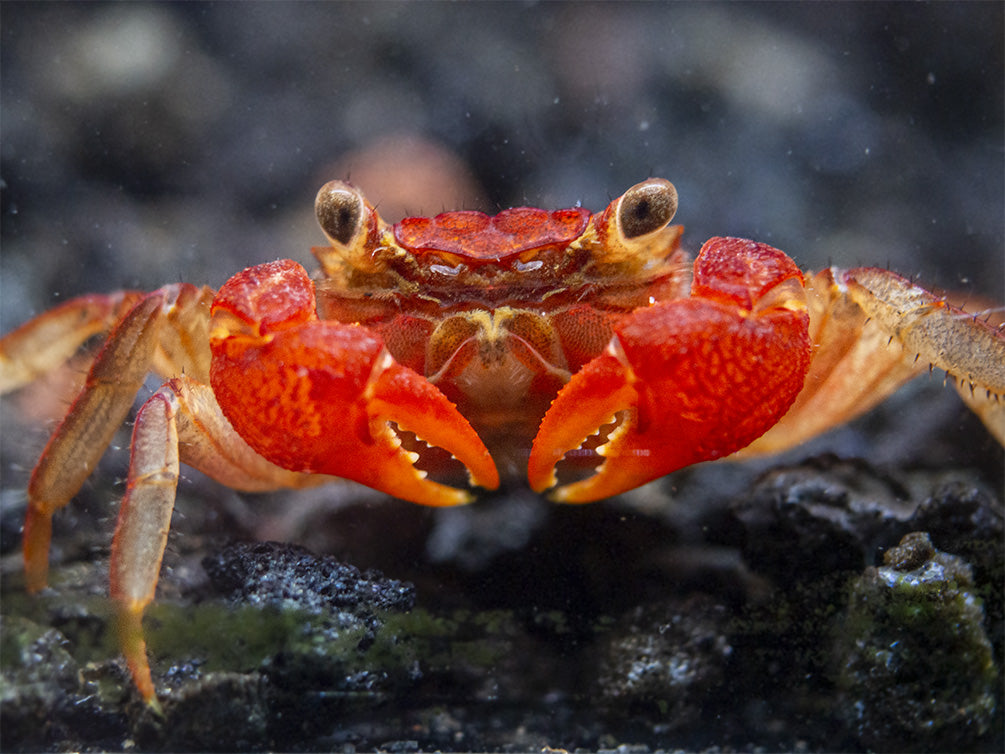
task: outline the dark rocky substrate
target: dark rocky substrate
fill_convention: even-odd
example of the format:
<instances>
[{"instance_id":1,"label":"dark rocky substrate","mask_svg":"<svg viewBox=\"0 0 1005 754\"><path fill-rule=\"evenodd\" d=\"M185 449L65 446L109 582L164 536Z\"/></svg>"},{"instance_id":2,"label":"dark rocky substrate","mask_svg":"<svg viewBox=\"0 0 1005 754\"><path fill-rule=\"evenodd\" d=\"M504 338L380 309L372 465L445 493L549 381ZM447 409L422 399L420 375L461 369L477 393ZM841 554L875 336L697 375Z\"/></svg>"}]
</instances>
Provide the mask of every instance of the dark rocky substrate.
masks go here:
<instances>
[{"instance_id":1,"label":"dark rocky substrate","mask_svg":"<svg viewBox=\"0 0 1005 754\"><path fill-rule=\"evenodd\" d=\"M437 513L391 500L319 512L308 528L352 532L346 559L381 565L384 572L366 571L294 545L226 540L235 523L224 515L190 513L177 523L166 561L159 599L146 620L162 712L149 708L135 694L109 634L103 551L82 510L56 553L84 553L56 566L50 590L36 598L25 597L10 553L4 578L2 736L3 750L110 750L522 750L536 748L651 750L1001 750L1002 508L995 495L962 472L884 472L826 455L800 464L767 469L731 499L694 501L717 468L724 477L755 473L739 467L712 467L677 475L633 495L591 507L558 507L521 493L492 497L469 508ZM677 497L676 508L651 506L660 495Z\"/></svg>"}]
</instances>

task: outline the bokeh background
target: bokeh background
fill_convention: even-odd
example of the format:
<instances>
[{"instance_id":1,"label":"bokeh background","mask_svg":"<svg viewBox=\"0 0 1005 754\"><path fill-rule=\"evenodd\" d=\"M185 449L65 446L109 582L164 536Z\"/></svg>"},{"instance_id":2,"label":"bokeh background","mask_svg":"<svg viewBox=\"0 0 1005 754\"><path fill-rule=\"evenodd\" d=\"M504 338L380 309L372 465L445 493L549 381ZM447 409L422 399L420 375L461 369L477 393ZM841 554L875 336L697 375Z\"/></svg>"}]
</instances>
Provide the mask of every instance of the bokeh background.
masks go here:
<instances>
[{"instance_id":1,"label":"bokeh background","mask_svg":"<svg viewBox=\"0 0 1005 754\"><path fill-rule=\"evenodd\" d=\"M1000 3L930 4L429 4L365 3L2 4L2 271L0 315L3 330L75 293L187 281L218 286L238 268L284 256L309 263L308 247L323 240L312 218L316 187L331 177L350 177L391 217L460 208L496 209L520 204L598 207L650 174L669 177L681 191L680 221L693 248L715 233L753 237L783 248L804 266L886 264L931 285L1003 298L1003 7Z\"/></svg>"}]
</instances>

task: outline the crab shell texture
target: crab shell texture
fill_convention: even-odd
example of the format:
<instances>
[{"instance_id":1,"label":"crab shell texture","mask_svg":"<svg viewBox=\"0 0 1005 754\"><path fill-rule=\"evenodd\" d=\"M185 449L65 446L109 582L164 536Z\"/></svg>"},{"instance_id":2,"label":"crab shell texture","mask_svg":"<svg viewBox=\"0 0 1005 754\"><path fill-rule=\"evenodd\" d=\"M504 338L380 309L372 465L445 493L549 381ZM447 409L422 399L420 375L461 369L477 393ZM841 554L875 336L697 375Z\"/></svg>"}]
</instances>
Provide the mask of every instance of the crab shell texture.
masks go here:
<instances>
[{"instance_id":1,"label":"crab shell texture","mask_svg":"<svg viewBox=\"0 0 1005 754\"><path fill-rule=\"evenodd\" d=\"M136 413L127 484L112 545L110 575L124 654L143 698L155 701L141 625L142 613L154 596L182 462L235 489L252 491L304 487L340 476L419 504L450 505L471 501L468 484L490 489L521 481L561 502L588 502L623 492L695 462L785 450L868 409L913 376L935 366L948 371L962 396L1000 442L1005 442L1005 335L999 325L1001 307L969 313L890 271L870 268L803 273L785 253L764 244L732 237L707 240L693 263L679 245L676 189L656 177L635 185L602 210L513 208L491 216L466 210L386 224L358 189L337 180L323 186L315 202L318 219L331 244L313 250L322 268L312 279L298 263L285 260L247 268L218 290L174 283L151 293L133 291L78 297L36 318L0 339L0 393L15 389L68 362L92 335L107 336L91 362L85 385L44 449L29 482L23 547L27 587L34 592L46 586L52 514L75 496L122 424L150 370L167 380Z\"/></svg>"}]
</instances>

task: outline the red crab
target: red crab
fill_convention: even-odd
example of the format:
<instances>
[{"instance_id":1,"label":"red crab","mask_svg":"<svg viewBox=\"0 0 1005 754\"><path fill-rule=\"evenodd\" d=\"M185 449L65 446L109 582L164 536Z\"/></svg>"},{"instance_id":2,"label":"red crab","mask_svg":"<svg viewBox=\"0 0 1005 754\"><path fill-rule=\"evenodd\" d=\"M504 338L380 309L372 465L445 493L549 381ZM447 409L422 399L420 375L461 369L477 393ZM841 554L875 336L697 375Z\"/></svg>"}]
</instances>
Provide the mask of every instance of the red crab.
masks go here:
<instances>
[{"instance_id":1,"label":"red crab","mask_svg":"<svg viewBox=\"0 0 1005 754\"><path fill-rule=\"evenodd\" d=\"M153 598L173 506L181 461L240 491L316 485L331 476L351 479L404 499L427 505L453 505L473 499L456 475L466 471L471 484L493 490L504 480L522 479L559 502L585 502L614 495L688 465L729 455L780 451L868 409L917 372L937 366L956 376L963 396L1001 442L1005 442L1005 333L893 273L875 267L804 274L783 252L754 241L717 237L705 243L693 264L677 244L683 228L672 224L678 193L667 180L651 179L635 185L600 212L514 208L495 215L459 211L387 225L357 189L336 180L320 189L315 211L331 245L312 249L322 268L312 279L296 261L279 261L239 271L218 292L186 284L78 298L39 316L0 340L0 389L11 390L62 364L92 335L107 333L82 390L46 447L29 481L23 552L29 591L46 586L51 516L77 493L127 415L149 371L167 379L136 416L127 488L111 548L111 594L118 607L123 651L142 696L155 700L141 627L142 612Z\"/></svg>"}]
</instances>

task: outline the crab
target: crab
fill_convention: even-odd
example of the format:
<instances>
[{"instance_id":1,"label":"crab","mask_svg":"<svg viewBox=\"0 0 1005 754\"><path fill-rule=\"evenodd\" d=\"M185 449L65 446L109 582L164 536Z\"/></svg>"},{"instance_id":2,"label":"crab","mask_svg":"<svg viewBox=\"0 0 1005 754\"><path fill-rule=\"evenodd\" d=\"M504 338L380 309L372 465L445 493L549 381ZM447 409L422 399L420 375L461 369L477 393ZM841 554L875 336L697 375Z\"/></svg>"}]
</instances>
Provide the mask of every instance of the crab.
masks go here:
<instances>
[{"instance_id":1,"label":"crab","mask_svg":"<svg viewBox=\"0 0 1005 754\"><path fill-rule=\"evenodd\" d=\"M967 313L895 273L875 267L805 273L784 253L760 242L713 237L692 261L680 245L676 191L671 182L653 177L632 187L597 214L580 207L551 211L520 206L494 215L461 210L387 224L359 190L341 181L328 182L316 196L316 216L330 244L312 249L321 269L312 277L295 261L283 260L244 269L217 290L175 283L150 293L131 291L75 298L21 326L0 340L0 391L11 391L66 363L93 335L104 337L79 395L46 446L29 480L23 547L27 589L34 593L46 587L52 515L74 497L128 415L149 371L167 380L135 414L128 478L111 549L110 592L117 609L121 647L136 686L146 701L156 704L141 620L155 593L182 462L239 491L310 487L338 476L422 505L445 506L470 502L473 486L490 490L520 481L562 503L582 503L613 496L699 461L780 452L865 411L916 374L938 367L955 377L961 396L1005 445L1005 332L979 313Z\"/></svg>"}]
</instances>

